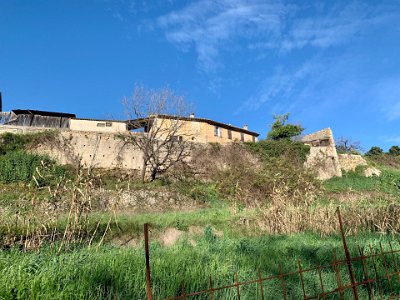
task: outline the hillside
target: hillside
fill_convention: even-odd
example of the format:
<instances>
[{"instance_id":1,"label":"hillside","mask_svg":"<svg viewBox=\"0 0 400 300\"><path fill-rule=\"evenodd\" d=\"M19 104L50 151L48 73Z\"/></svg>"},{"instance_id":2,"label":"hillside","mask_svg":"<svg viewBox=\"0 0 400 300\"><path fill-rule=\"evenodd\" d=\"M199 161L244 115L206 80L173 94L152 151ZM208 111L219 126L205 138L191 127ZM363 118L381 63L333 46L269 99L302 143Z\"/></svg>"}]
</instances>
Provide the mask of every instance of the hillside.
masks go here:
<instances>
[{"instance_id":1,"label":"hillside","mask_svg":"<svg viewBox=\"0 0 400 300\"><path fill-rule=\"evenodd\" d=\"M143 249L143 223L150 223L151 255L155 295L160 299L176 294L184 279L189 291L207 287L209 274L218 280L215 284L229 282L231 274L238 272L243 281L258 269L264 274L277 274L280 261L285 272L293 270L299 258L306 266L330 261L332 249L341 247L335 211L339 205L349 237L351 252L357 253L356 243L379 248L379 241L388 242L394 240L400 229L400 170L395 163L397 158L369 157L369 163L382 171L381 177L365 177L360 169L323 182L316 179L312 171L302 167L309 149L300 143L285 141L265 141L257 143L235 144L225 147L215 144L199 149L192 162L193 170L173 170L153 182L142 183L136 174L112 171L79 169L59 165L48 157L30 153L32 145L50 137L45 134L22 136L9 134L2 137L0 144L0 249L0 298L9 299L41 298L130 299L145 299L145 285ZM294 294L302 295L296 280L288 283ZM250 290L244 293L244 298L252 299Z\"/></svg>"}]
</instances>

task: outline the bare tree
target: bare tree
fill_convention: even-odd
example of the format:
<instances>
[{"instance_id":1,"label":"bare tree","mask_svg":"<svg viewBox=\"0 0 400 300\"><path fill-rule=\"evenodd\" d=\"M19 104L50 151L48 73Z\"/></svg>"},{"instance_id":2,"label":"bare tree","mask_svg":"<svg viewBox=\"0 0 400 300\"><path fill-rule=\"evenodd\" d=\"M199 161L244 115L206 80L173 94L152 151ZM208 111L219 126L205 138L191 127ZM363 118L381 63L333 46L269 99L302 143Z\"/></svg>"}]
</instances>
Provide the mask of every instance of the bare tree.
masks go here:
<instances>
[{"instance_id":1,"label":"bare tree","mask_svg":"<svg viewBox=\"0 0 400 300\"><path fill-rule=\"evenodd\" d=\"M361 146L359 141L354 141L350 138L346 137L340 137L336 142L336 147L338 152L343 153L358 153L363 152L363 148Z\"/></svg>"},{"instance_id":2,"label":"bare tree","mask_svg":"<svg viewBox=\"0 0 400 300\"><path fill-rule=\"evenodd\" d=\"M129 118L128 127L133 132L125 140L141 150L143 154L143 166L141 172L141 178L144 183L146 171L149 169L151 176L151 180L154 180L158 174L165 172L174 166L181 163L185 164L190 152L191 144L190 140L191 132L185 128L185 124L187 107L184 97L176 95L173 91L168 88L164 88L157 90L149 89L140 85L136 85L132 97L124 99L125 112Z\"/></svg>"}]
</instances>

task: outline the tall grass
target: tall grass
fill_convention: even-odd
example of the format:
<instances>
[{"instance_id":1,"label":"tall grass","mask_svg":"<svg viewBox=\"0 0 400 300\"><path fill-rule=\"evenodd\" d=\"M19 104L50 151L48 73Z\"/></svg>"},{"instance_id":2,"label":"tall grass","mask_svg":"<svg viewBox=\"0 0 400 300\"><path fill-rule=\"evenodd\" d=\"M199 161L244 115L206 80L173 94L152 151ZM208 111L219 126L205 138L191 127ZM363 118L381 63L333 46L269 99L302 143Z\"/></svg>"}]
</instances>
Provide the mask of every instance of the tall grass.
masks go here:
<instances>
[{"instance_id":1,"label":"tall grass","mask_svg":"<svg viewBox=\"0 0 400 300\"><path fill-rule=\"evenodd\" d=\"M23 182L28 183L35 179L37 185L42 186L50 183L49 176L53 179L65 176L66 169L58 165L52 160L46 156L31 154L21 150L10 152L0 156L0 182L8 183L15 182Z\"/></svg>"},{"instance_id":2,"label":"tall grass","mask_svg":"<svg viewBox=\"0 0 400 300\"><path fill-rule=\"evenodd\" d=\"M301 260L304 267L329 264L332 260L332 249L337 248L338 258L344 257L339 236L330 236L322 239L318 236L310 233L297 235L275 236L266 236L255 238L219 238L213 235L211 231L206 229L205 235L197 240L196 247L184 240L172 247L166 248L157 243L151 243L150 252L154 295L156 300L179 294L183 282L187 292L207 289L212 274L214 287L233 283L233 274L237 272L241 281L256 278L258 269L263 276L279 274L279 262L283 272L297 271L297 259ZM0 252L0 299L145 299L144 247L132 248L120 248L103 246L97 249L77 248L72 251L64 251L58 254L54 249L45 248L38 252L23 252L16 250ZM356 239L348 238L352 255L358 255L355 242L365 245L371 244L376 250L379 241L388 242L394 237L367 234ZM291 300L303 297L299 277L293 276L285 282ZM265 285L267 299L281 298L281 286L279 280ZM325 290L336 289L334 271L323 272ZM256 299L257 285L242 288L242 299ZM308 273L305 278L307 288L311 294L318 283L318 277ZM216 299L236 299L235 289L215 294ZM344 284L348 281L348 272L344 268L339 270ZM362 279L362 266L354 265L357 279ZM359 289L362 298L367 296L367 291L364 287ZM382 261L378 261L378 269L381 275L384 269ZM393 281L395 288L400 288L400 284ZM210 299L207 296L194 299ZM388 266L392 272L394 265Z\"/></svg>"}]
</instances>

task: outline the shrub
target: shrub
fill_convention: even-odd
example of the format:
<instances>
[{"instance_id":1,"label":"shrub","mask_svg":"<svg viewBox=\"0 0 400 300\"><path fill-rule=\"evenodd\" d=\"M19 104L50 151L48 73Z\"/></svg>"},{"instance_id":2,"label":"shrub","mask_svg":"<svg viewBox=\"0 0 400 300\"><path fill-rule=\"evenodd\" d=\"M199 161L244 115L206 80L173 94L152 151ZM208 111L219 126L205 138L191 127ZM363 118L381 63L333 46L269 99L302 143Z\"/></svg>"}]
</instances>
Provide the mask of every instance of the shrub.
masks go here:
<instances>
[{"instance_id":1,"label":"shrub","mask_svg":"<svg viewBox=\"0 0 400 300\"><path fill-rule=\"evenodd\" d=\"M382 148L375 146L374 146L365 154L368 156L380 155L384 153Z\"/></svg>"},{"instance_id":2,"label":"shrub","mask_svg":"<svg viewBox=\"0 0 400 300\"><path fill-rule=\"evenodd\" d=\"M46 131L42 132L26 134L21 134L5 133L0 136L0 156L13 151L24 150L31 145L37 144L44 140L54 139L54 131Z\"/></svg>"},{"instance_id":3,"label":"shrub","mask_svg":"<svg viewBox=\"0 0 400 300\"><path fill-rule=\"evenodd\" d=\"M303 165L310 150L310 146L304 144L300 142L295 142L288 140L279 140L275 141L271 140L263 140L256 143L246 143L247 147L254 153L258 154L265 162L272 158L287 157L292 159L292 163L299 165Z\"/></svg>"},{"instance_id":4,"label":"shrub","mask_svg":"<svg viewBox=\"0 0 400 300\"><path fill-rule=\"evenodd\" d=\"M0 181L8 183L13 182L24 182L28 183L32 181L34 176L35 176L36 181L40 186L48 184L55 178L65 175L66 171L65 168L56 165L55 162L46 156L30 154L20 150L9 152L4 155L0 156Z\"/></svg>"},{"instance_id":5,"label":"shrub","mask_svg":"<svg viewBox=\"0 0 400 300\"><path fill-rule=\"evenodd\" d=\"M242 144L236 143L223 147L219 150L209 147L200 151L193 161L197 170L201 170L205 177L215 182L220 197L243 203L249 206L258 206L270 203L291 203L295 205L309 203L319 190L319 183L310 172L304 169L303 162L298 153L309 151L301 144L288 141L264 141L266 142Z\"/></svg>"},{"instance_id":6,"label":"shrub","mask_svg":"<svg viewBox=\"0 0 400 300\"><path fill-rule=\"evenodd\" d=\"M400 156L400 147L398 146L393 146L389 149L388 154L395 156Z\"/></svg>"}]
</instances>

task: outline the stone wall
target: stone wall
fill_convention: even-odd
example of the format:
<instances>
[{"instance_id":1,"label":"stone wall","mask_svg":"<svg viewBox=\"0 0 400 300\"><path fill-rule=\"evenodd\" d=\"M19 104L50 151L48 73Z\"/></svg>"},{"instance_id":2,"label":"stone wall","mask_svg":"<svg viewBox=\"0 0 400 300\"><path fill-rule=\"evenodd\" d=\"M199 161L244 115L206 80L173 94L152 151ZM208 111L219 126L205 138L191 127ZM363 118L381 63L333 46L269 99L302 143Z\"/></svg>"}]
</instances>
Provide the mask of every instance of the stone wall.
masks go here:
<instances>
[{"instance_id":1,"label":"stone wall","mask_svg":"<svg viewBox=\"0 0 400 300\"><path fill-rule=\"evenodd\" d=\"M347 154L339 154L339 159L342 170L347 172L350 171L355 171L355 169L359 166L366 166L366 167L363 171L364 176L368 177L375 176L379 176L381 175L381 171L374 167L370 166L369 167L367 162L361 155Z\"/></svg>"},{"instance_id":2,"label":"stone wall","mask_svg":"<svg viewBox=\"0 0 400 300\"><path fill-rule=\"evenodd\" d=\"M368 166L367 162L363 157L359 155L349 154L340 154L338 155L341 168L344 171L355 171L356 167L359 166Z\"/></svg>"},{"instance_id":3,"label":"stone wall","mask_svg":"<svg viewBox=\"0 0 400 300\"><path fill-rule=\"evenodd\" d=\"M140 150L136 148L131 144L127 143L116 134L108 133L62 130L58 130L54 141L36 145L31 151L48 155L56 160L61 164L70 164L75 165L80 162L83 166L87 167L113 169L140 170L142 166L142 154ZM0 134L5 132L20 133L31 133L45 130L37 128L14 126L0 126Z\"/></svg>"}]
</instances>

